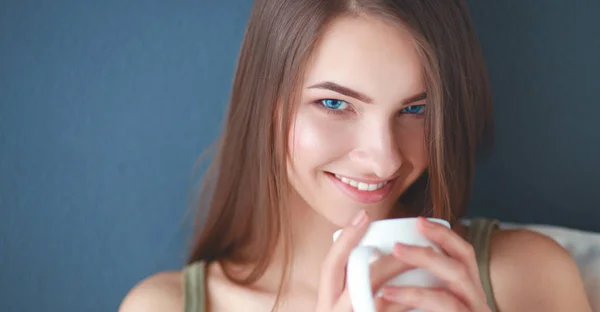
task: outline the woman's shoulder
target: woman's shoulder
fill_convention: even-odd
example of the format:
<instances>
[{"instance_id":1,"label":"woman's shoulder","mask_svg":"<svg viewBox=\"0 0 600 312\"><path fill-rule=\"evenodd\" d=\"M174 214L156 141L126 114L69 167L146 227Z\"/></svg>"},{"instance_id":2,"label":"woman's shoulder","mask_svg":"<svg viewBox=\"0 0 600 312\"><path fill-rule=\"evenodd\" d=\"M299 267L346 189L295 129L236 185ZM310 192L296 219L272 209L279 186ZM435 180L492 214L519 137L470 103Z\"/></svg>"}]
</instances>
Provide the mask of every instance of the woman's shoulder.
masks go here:
<instances>
[{"instance_id":1,"label":"woman's shoulder","mask_svg":"<svg viewBox=\"0 0 600 312\"><path fill-rule=\"evenodd\" d=\"M184 295L183 271L164 271L152 275L141 281L130 290L123 300L119 308L119 312L151 312L158 311L183 311Z\"/></svg>"},{"instance_id":2,"label":"woman's shoulder","mask_svg":"<svg viewBox=\"0 0 600 312\"><path fill-rule=\"evenodd\" d=\"M492 232L490 243L490 275L495 298L500 311L591 311L587 305L584 288L577 265L569 252L551 238L539 233L522 229L513 229L509 230L499 229Z\"/></svg>"}]
</instances>

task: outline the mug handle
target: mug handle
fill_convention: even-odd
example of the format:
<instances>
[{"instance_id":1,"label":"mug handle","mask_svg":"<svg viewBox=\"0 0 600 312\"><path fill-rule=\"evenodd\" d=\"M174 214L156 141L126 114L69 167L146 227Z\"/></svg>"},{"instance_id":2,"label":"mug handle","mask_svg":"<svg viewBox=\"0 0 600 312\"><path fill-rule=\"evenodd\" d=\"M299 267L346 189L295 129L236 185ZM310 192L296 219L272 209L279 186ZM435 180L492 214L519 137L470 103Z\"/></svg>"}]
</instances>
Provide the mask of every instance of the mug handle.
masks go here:
<instances>
[{"instance_id":1,"label":"mug handle","mask_svg":"<svg viewBox=\"0 0 600 312\"><path fill-rule=\"evenodd\" d=\"M381 252L376 247L368 246L359 246L352 250L348 260L346 278L352 306L354 311L359 312L376 312L374 300L373 290L371 286L370 273L370 264L376 256L380 256Z\"/></svg>"}]
</instances>

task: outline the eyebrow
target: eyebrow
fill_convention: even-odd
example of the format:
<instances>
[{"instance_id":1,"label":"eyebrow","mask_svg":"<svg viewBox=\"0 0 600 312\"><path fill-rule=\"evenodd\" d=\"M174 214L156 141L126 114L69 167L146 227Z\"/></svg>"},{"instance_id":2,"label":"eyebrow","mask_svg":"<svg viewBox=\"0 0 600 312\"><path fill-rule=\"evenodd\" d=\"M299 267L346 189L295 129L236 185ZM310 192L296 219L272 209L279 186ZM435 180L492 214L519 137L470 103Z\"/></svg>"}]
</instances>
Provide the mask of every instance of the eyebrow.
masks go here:
<instances>
[{"instance_id":1,"label":"eyebrow","mask_svg":"<svg viewBox=\"0 0 600 312\"><path fill-rule=\"evenodd\" d=\"M329 81L321 82L308 87L310 89L316 88L319 89L325 89L333 91L349 97L351 97L366 103L371 103L374 101L369 97L362 93ZM427 95L426 91L412 96L403 101L402 104L405 105L413 103L422 100L426 99Z\"/></svg>"}]
</instances>

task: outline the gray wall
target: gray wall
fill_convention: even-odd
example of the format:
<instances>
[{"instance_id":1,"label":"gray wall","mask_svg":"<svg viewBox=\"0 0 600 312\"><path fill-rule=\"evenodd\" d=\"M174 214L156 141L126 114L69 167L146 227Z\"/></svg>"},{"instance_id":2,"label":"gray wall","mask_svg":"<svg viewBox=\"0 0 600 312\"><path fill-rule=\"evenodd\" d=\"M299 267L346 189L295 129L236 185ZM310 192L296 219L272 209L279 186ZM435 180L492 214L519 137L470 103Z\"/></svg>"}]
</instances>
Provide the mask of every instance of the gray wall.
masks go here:
<instances>
[{"instance_id":1,"label":"gray wall","mask_svg":"<svg viewBox=\"0 0 600 312\"><path fill-rule=\"evenodd\" d=\"M51 1L4 0L0 2L0 311L114 311L125 292L138 280L155 271L180 267L190 226L187 209L192 168L197 156L218 135L237 54L251 1L116 1L55 0ZM480 166L471 214L497 217L507 221L550 223L600 231L596 222L600 168L595 162L600 154L600 125L595 121L600 111L597 95L600 47L600 4L597 0L559 1L495 1L471 0L473 15L488 59L496 105L498 144L493 158Z\"/></svg>"},{"instance_id":2,"label":"gray wall","mask_svg":"<svg viewBox=\"0 0 600 312\"><path fill-rule=\"evenodd\" d=\"M506 0L498 1L470 0L469 3L489 67L495 104L497 139L495 154L489 162L481 166L475 185L476 189L471 212L510 221L548 223L600 231L600 164L600 102L597 97L600 83L600 0L555 0L533 1Z\"/></svg>"}]
</instances>

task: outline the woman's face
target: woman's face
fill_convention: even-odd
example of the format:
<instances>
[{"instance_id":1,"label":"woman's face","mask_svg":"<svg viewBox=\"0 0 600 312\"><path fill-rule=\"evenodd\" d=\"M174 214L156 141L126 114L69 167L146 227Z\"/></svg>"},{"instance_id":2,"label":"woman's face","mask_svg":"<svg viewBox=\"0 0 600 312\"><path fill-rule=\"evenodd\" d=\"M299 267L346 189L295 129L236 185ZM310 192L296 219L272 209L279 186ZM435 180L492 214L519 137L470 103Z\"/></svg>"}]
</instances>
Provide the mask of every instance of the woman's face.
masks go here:
<instances>
[{"instance_id":1,"label":"woman's face","mask_svg":"<svg viewBox=\"0 0 600 312\"><path fill-rule=\"evenodd\" d=\"M387 217L398 198L427 168L428 158L424 136L424 121L423 114L426 109L426 90L421 62L413 44L413 38L406 32L385 21L369 17L351 18L337 19L324 35L308 66L301 94L301 100L289 134L289 158L288 175L293 188L302 200L316 212L338 226L345 226L360 209L365 209L374 220Z\"/></svg>"}]
</instances>

